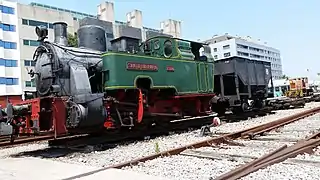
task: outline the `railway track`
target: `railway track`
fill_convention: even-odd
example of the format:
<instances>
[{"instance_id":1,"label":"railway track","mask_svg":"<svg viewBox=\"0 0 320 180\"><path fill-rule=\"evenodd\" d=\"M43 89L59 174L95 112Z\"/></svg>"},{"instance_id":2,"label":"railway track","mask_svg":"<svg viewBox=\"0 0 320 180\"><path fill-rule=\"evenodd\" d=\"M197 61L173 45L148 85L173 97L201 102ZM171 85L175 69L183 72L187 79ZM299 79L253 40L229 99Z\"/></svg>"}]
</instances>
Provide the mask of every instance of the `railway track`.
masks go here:
<instances>
[{"instance_id":1,"label":"railway track","mask_svg":"<svg viewBox=\"0 0 320 180\"><path fill-rule=\"evenodd\" d=\"M75 145L75 144L79 143L79 146L87 144L94 144L109 143L119 141L124 141L127 139L140 138L146 136L153 136L153 134L165 135L169 131L157 129L155 133L151 134L147 134L135 133L138 135L133 135L129 134L127 138L125 134L120 136L118 134L112 135L107 134L101 137L93 136L79 135L81 136L65 136L56 140L53 137L53 135L47 135L27 136L23 136L15 138L13 143L11 140L10 136L0 136L0 148L6 148L18 145L26 144L34 142L44 141L48 141L50 146L70 146L71 144ZM256 110L250 111L245 113L236 115L228 114L224 116L220 117L222 121L229 122L233 122L237 121L246 120L249 118L254 118L260 116L264 116L269 114L273 114L273 108L269 107L264 108L266 109ZM172 131L182 131L188 129L188 127L182 127L186 125L179 125L178 128L173 128ZM201 124L196 125L191 122L190 128L198 128L202 125L206 124L209 122L204 122ZM123 136L125 138L118 138ZM168 127L165 128L168 129Z\"/></svg>"},{"instance_id":2,"label":"railway track","mask_svg":"<svg viewBox=\"0 0 320 180\"><path fill-rule=\"evenodd\" d=\"M175 120L165 126L156 126L152 127L147 131L139 129L134 130L126 132L118 133L108 133L101 135L93 135L83 136L75 138L63 138L55 140L49 140L49 146L53 147L72 148L79 148L84 147L88 145L93 146L97 145L100 150L105 143L107 148L110 146L110 143L119 143L128 141L143 140L147 137L151 138L164 135L168 135L174 133L178 133L187 131L195 129L200 129L204 125L208 125L212 123L212 119L217 115L212 114L211 115L198 117L194 117L183 119ZM264 109L245 113L237 116L230 114L220 117L222 121L228 122L232 122L244 120L255 117L260 116L266 116L267 114L271 114L275 113L268 109Z\"/></svg>"},{"instance_id":3,"label":"railway track","mask_svg":"<svg viewBox=\"0 0 320 180\"><path fill-rule=\"evenodd\" d=\"M284 159L279 158L279 153L283 153L290 152L283 145L289 146L296 143L297 145L292 147L300 147L293 151L291 155L296 155L306 149L302 148L307 144L309 150L318 145L318 139L306 141L311 143L300 144L299 139L291 139L286 136L279 138L274 137L277 132L284 134L286 134L286 128L280 129L282 127L287 127L296 123L295 127L303 127L303 125L310 123L310 128L300 132L309 132L313 130L316 131L320 125L320 122L316 120L312 120L306 121L307 117L320 112L320 106L294 115L241 131L209 139L178 148L173 149L130 161L106 167L96 171L68 178L68 180L86 176L110 168L118 168L131 169L135 171L140 171L152 174L166 176L173 176L165 173L166 172L184 174L183 170L190 171L202 168L201 163L197 165L197 162L204 162L206 166L210 165L206 177L219 178L218 176L244 164L250 170L245 171L249 173L255 170L254 167L247 164L257 158L260 163L255 168L262 168L272 163L271 160L275 163ZM270 157L261 160L259 157L273 151L277 151L265 157ZM233 148L234 153L235 151L239 154L226 154L227 150ZM257 152L256 156L243 155L247 152ZM194 176L184 177L180 179L202 179ZM181 166L181 162L188 163L192 162L192 167L188 165ZM273 134L273 138L264 139L269 131L268 137ZM219 166L227 165L231 165L228 168L224 167L219 170ZM258 150L265 146L263 153ZM229 179L222 176L219 179ZM176 169L177 173L173 170L178 167L182 169ZM318 134L311 138L319 137ZM217 171L214 174L215 167ZM290 133L287 129L287 134ZM299 138L304 139L304 136Z\"/></svg>"},{"instance_id":4,"label":"railway track","mask_svg":"<svg viewBox=\"0 0 320 180\"><path fill-rule=\"evenodd\" d=\"M70 148L80 148L88 146L98 146L99 150L105 144L107 149L111 143L118 143L139 140L143 140L146 138L150 138L159 136L163 135L167 135L170 133L177 133L186 131L190 129L196 128L200 128L204 124L208 124L212 123L213 116L209 116L201 117L201 121L196 120L198 119L191 120L187 123L182 121L178 121L173 123L168 126L157 126L151 127L148 131L144 131L140 129L129 131L114 133L109 133L97 135L91 135L83 136L75 138L63 138L55 140L49 140L49 147Z\"/></svg>"},{"instance_id":5,"label":"railway track","mask_svg":"<svg viewBox=\"0 0 320 180\"><path fill-rule=\"evenodd\" d=\"M97 145L101 147L102 144L106 144L126 141L142 139L146 137L154 137L162 135L167 135L172 132L177 133L196 128L197 129L204 125L212 123L212 118L216 115L212 114L213 115L176 120L167 126L153 127L147 131L142 131L138 129L132 131L124 132L108 133L96 135L81 135L65 136L54 139L53 135L24 136L14 138L14 142L10 141L11 137L9 136L2 136L0 139L0 148L8 148L13 146L25 144L42 141L48 141L49 147L70 148L76 148L83 147L89 145ZM272 113L271 110L263 110L257 111L250 112L235 116L231 114L221 117L221 119L230 122L243 120L247 120L249 117L264 116Z\"/></svg>"},{"instance_id":6,"label":"railway track","mask_svg":"<svg viewBox=\"0 0 320 180\"><path fill-rule=\"evenodd\" d=\"M314 148L318 147L320 144L320 139L319 137L320 133L319 131L314 134L304 139L300 140L294 144L292 145L284 145L277 149L263 156L258 158L254 157L251 157L252 161L249 162L222 175L214 179L219 180L224 180L226 179L231 180L235 180L243 177L249 174L258 170L274 164L285 160L289 158L297 156L299 154L309 152L307 153L312 153ZM309 163L307 162L301 161L297 161L294 159L292 159L288 162Z\"/></svg>"},{"instance_id":7,"label":"railway track","mask_svg":"<svg viewBox=\"0 0 320 180\"><path fill-rule=\"evenodd\" d=\"M199 123L191 122L190 125L181 124L176 126L171 129L167 127L164 129L158 128L160 129L152 130L155 132L145 134L138 132L131 132L127 133L117 134L112 134L108 133L100 136L94 135L95 136L87 135L65 136L54 140L53 135L24 136L18 137L13 141L15 142L10 141L10 136L2 137L0 139L0 148L6 148L18 145L26 144L35 142L44 141L48 141L50 147L66 147L75 146L73 147L79 146L77 147L88 145L97 145L105 143L113 143L117 141L123 141L143 138L146 136L150 136L165 135L169 133L174 131L179 132L187 130L189 128L199 128L203 125L210 123L210 119L208 122L206 120ZM233 122L237 121L246 120L249 118L255 118L253 117L263 116L274 113L272 108L268 107L267 108L259 110L250 111L239 115L228 114L224 116L220 117L222 121L229 122ZM205 119L206 117L202 117L200 118ZM206 116L211 118L211 116Z\"/></svg>"},{"instance_id":8,"label":"railway track","mask_svg":"<svg viewBox=\"0 0 320 180\"><path fill-rule=\"evenodd\" d=\"M22 136L15 138L13 142L11 141L11 137L9 136L2 136L0 139L0 148L7 148L18 145L30 143L41 141L47 141L51 139L53 139L54 136L52 135L40 135L38 136Z\"/></svg>"},{"instance_id":9,"label":"railway track","mask_svg":"<svg viewBox=\"0 0 320 180\"><path fill-rule=\"evenodd\" d=\"M212 121L213 115L209 115L207 116L192 118L187 123L184 121L179 121L168 124L171 126L158 126L152 127L147 131L142 131L139 129L134 130L125 132L120 132L91 135L84 134L82 135L75 135L65 136L54 139L53 135L24 136L16 137L12 143L11 136L1 136L0 141L0 148L9 148L13 146L31 143L43 141L47 141L50 147L69 148L77 148L89 145L99 145L124 141L136 140L150 136L166 135L171 132L178 132L185 131L191 128L199 128L205 124L210 124Z\"/></svg>"}]
</instances>

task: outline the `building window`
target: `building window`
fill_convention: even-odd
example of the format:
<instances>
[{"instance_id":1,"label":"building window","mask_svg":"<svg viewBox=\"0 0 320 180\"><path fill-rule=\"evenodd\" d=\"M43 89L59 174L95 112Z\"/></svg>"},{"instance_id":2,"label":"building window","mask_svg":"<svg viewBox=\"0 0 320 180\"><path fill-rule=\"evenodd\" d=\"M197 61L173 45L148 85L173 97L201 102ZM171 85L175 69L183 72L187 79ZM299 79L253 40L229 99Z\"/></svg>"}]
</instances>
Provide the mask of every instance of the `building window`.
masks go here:
<instances>
[{"instance_id":1,"label":"building window","mask_svg":"<svg viewBox=\"0 0 320 180\"><path fill-rule=\"evenodd\" d=\"M36 26L44 26L48 28L53 29L53 24L51 23L39 21L34 20L22 19L22 23L23 25Z\"/></svg>"},{"instance_id":2,"label":"building window","mask_svg":"<svg viewBox=\"0 0 320 180\"><path fill-rule=\"evenodd\" d=\"M31 61L27 60L24 60L24 66L31 66Z\"/></svg>"},{"instance_id":3,"label":"building window","mask_svg":"<svg viewBox=\"0 0 320 180\"><path fill-rule=\"evenodd\" d=\"M24 45L31 46L38 46L41 44L37 41L33 40L28 40L24 39L23 42Z\"/></svg>"},{"instance_id":4,"label":"building window","mask_svg":"<svg viewBox=\"0 0 320 180\"><path fill-rule=\"evenodd\" d=\"M23 44L25 45L29 45L29 40L23 40Z\"/></svg>"},{"instance_id":5,"label":"building window","mask_svg":"<svg viewBox=\"0 0 320 180\"><path fill-rule=\"evenodd\" d=\"M214 48L214 52L217 52L217 48Z\"/></svg>"},{"instance_id":6,"label":"building window","mask_svg":"<svg viewBox=\"0 0 320 180\"><path fill-rule=\"evenodd\" d=\"M10 42L4 42L4 48L6 49L10 49L11 45Z\"/></svg>"},{"instance_id":7,"label":"building window","mask_svg":"<svg viewBox=\"0 0 320 180\"><path fill-rule=\"evenodd\" d=\"M244 49L248 49L248 46L243 45L241 44L237 44L237 48Z\"/></svg>"},{"instance_id":8,"label":"building window","mask_svg":"<svg viewBox=\"0 0 320 180\"><path fill-rule=\"evenodd\" d=\"M9 25L9 31L14 32L16 31L16 26L14 25Z\"/></svg>"},{"instance_id":9,"label":"building window","mask_svg":"<svg viewBox=\"0 0 320 180\"><path fill-rule=\"evenodd\" d=\"M230 52L226 53L224 53L224 57L229 57L230 56Z\"/></svg>"},{"instance_id":10,"label":"building window","mask_svg":"<svg viewBox=\"0 0 320 180\"><path fill-rule=\"evenodd\" d=\"M25 81L25 86L28 87L32 87L32 82L30 81Z\"/></svg>"},{"instance_id":11,"label":"building window","mask_svg":"<svg viewBox=\"0 0 320 180\"><path fill-rule=\"evenodd\" d=\"M230 45L226 45L222 47L224 48L222 49L230 49Z\"/></svg>"},{"instance_id":12,"label":"building window","mask_svg":"<svg viewBox=\"0 0 320 180\"><path fill-rule=\"evenodd\" d=\"M0 40L0 47L4 47L4 49L17 49L17 44L14 42L9 42Z\"/></svg>"},{"instance_id":13,"label":"building window","mask_svg":"<svg viewBox=\"0 0 320 180\"><path fill-rule=\"evenodd\" d=\"M218 55L214 55L214 59L218 59Z\"/></svg>"},{"instance_id":14,"label":"building window","mask_svg":"<svg viewBox=\"0 0 320 180\"><path fill-rule=\"evenodd\" d=\"M0 4L0 8L2 12L2 13L9 14L15 14L15 9L14 8L1 5Z\"/></svg>"},{"instance_id":15,"label":"building window","mask_svg":"<svg viewBox=\"0 0 320 180\"><path fill-rule=\"evenodd\" d=\"M13 80L13 85L19 85L19 79L17 78L12 78Z\"/></svg>"},{"instance_id":16,"label":"building window","mask_svg":"<svg viewBox=\"0 0 320 180\"><path fill-rule=\"evenodd\" d=\"M25 87L36 87L34 81L25 81Z\"/></svg>"},{"instance_id":17,"label":"building window","mask_svg":"<svg viewBox=\"0 0 320 180\"><path fill-rule=\"evenodd\" d=\"M27 66L35 66L35 61L31 60L24 60L24 65Z\"/></svg>"},{"instance_id":18,"label":"building window","mask_svg":"<svg viewBox=\"0 0 320 180\"><path fill-rule=\"evenodd\" d=\"M10 25L6 24L1 24L3 31L9 31L10 29Z\"/></svg>"},{"instance_id":19,"label":"building window","mask_svg":"<svg viewBox=\"0 0 320 180\"><path fill-rule=\"evenodd\" d=\"M248 57L249 55L249 53L241 52L242 51L237 51L237 54L240 56L244 56Z\"/></svg>"},{"instance_id":20,"label":"building window","mask_svg":"<svg viewBox=\"0 0 320 180\"><path fill-rule=\"evenodd\" d=\"M5 67L18 67L17 60L7 60L9 59L5 60L4 58L5 63Z\"/></svg>"},{"instance_id":21,"label":"building window","mask_svg":"<svg viewBox=\"0 0 320 180\"><path fill-rule=\"evenodd\" d=\"M0 77L0 84L11 85L18 85L19 83L19 79L17 78L10 78Z\"/></svg>"},{"instance_id":22,"label":"building window","mask_svg":"<svg viewBox=\"0 0 320 180\"><path fill-rule=\"evenodd\" d=\"M0 84L6 84L6 78L2 77L0 77Z\"/></svg>"},{"instance_id":23,"label":"building window","mask_svg":"<svg viewBox=\"0 0 320 180\"><path fill-rule=\"evenodd\" d=\"M29 20L29 26L48 26L48 23L46 23L38 21L33 20Z\"/></svg>"},{"instance_id":24,"label":"building window","mask_svg":"<svg viewBox=\"0 0 320 180\"><path fill-rule=\"evenodd\" d=\"M250 54L250 56L251 58L264 59L264 56L262 56L255 54Z\"/></svg>"},{"instance_id":25,"label":"building window","mask_svg":"<svg viewBox=\"0 0 320 180\"><path fill-rule=\"evenodd\" d=\"M4 31L8 31L15 32L16 30L16 29L15 25L5 24L0 24L0 26L3 30Z\"/></svg>"},{"instance_id":26,"label":"building window","mask_svg":"<svg viewBox=\"0 0 320 180\"><path fill-rule=\"evenodd\" d=\"M264 50L257 48L253 47L249 47L249 50L262 53L264 52Z\"/></svg>"},{"instance_id":27,"label":"building window","mask_svg":"<svg viewBox=\"0 0 320 180\"><path fill-rule=\"evenodd\" d=\"M22 24L24 25L28 25L28 20L24 19L22 19Z\"/></svg>"},{"instance_id":28,"label":"building window","mask_svg":"<svg viewBox=\"0 0 320 180\"><path fill-rule=\"evenodd\" d=\"M10 45L10 49L17 49L17 43L11 42Z\"/></svg>"},{"instance_id":29,"label":"building window","mask_svg":"<svg viewBox=\"0 0 320 180\"><path fill-rule=\"evenodd\" d=\"M30 46L39 46L40 44L38 41L30 40Z\"/></svg>"},{"instance_id":30,"label":"building window","mask_svg":"<svg viewBox=\"0 0 320 180\"><path fill-rule=\"evenodd\" d=\"M6 85L13 85L13 78L6 78Z\"/></svg>"},{"instance_id":31,"label":"building window","mask_svg":"<svg viewBox=\"0 0 320 180\"><path fill-rule=\"evenodd\" d=\"M0 66L11 67L18 67L18 63L17 60L2 59L0 59Z\"/></svg>"},{"instance_id":32,"label":"building window","mask_svg":"<svg viewBox=\"0 0 320 180\"><path fill-rule=\"evenodd\" d=\"M18 79L16 78L6 78L6 85L18 85L19 83L18 84Z\"/></svg>"}]
</instances>

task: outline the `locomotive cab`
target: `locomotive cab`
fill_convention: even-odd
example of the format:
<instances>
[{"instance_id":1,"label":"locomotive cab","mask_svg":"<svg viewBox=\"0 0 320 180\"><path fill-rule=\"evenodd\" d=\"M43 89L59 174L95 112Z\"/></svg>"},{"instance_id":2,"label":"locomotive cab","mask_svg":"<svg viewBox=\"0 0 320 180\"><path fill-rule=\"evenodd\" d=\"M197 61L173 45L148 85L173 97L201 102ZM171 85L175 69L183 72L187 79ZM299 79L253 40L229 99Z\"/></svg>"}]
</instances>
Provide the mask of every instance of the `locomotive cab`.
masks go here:
<instances>
[{"instance_id":1,"label":"locomotive cab","mask_svg":"<svg viewBox=\"0 0 320 180\"><path fill-rule=\"evenodd\" d=\"M141 50L145 55L149 55L154 57L158 57L170 59L175 59L192 60L209 62L213 62L213 56L212 58L210 47L206 44L186 40L177 38L174 38L166 36L158 36L151 38L142 43L141 44Z\"/></svg>"},{"instance_id":2,"label":"locomotive cab","mask_svg":"<svg viewBox=\"0 0 320 180\"><path fill-rule=\"evenodd\" d=\"M143 116L146 118L160 116L175 118L180 117L206 114L211 109L207 107L213 95L213 59L207 44L176 38L165 36L157 36L148 39L140 44L139 52L133 53L128 51L130 42L136 47L138 43L137 39L126 37L121 37L112 41L114 52L107 52L103 55L104 89L109 96L116 97L119 102L125 102L117 107L119 112L124 111L129 111L118 114L116 118L123 124L133 124L129 121L123 119L129 119L133 117L142 116L137 115L137 106L146 111ZM134 115L128 118L128 114ZM197 97L202 95L202 99Z\"/></svg>"}]
</instances>

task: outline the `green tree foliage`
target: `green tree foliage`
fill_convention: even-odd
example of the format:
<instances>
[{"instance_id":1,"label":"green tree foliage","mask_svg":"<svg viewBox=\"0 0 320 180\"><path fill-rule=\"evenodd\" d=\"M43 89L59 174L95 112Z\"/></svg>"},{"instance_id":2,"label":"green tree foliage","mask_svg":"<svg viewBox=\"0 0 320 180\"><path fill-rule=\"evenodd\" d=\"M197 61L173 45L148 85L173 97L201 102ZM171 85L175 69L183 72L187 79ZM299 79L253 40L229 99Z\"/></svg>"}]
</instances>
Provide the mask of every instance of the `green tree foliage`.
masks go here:
<instances>
[{"instance_id":1,"label":"green tree foliage","mask_svg":"<svg viewBox=\"0 0 320 180\"><path fill-rule=\"evenodd\" d=\"M76 33L74 35L70 33L68 33L68 44L73 47L78 47L78 41Z\"/></svg>"}]
</instances>

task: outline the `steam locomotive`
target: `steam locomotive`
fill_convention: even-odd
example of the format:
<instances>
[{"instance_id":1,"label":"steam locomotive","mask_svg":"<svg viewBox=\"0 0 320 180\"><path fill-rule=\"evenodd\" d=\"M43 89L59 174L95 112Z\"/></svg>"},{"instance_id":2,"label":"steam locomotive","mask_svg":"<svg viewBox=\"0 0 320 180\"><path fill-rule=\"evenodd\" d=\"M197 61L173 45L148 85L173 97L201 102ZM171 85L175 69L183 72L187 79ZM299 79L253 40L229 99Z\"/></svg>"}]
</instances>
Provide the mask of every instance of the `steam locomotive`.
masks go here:
<instances>
[{"instance_id":1,"label":"steam locomotive","mask_svg":"<svg viewBox=\"0 0 320 180\"><path fill-rule=\"evenodd\" d=\"M102 27L91 25L81 26L77 32L78 40L78 47L69 47L67 39L67 23L58 22L54 25L54 42L45 41L49 33L46 27L36 27L36 32L40 44L34 52L35 69L28 73L35 79L37 97L13 105L9 104L6 108L0 111L0 135L21 134L35 134L52 133L56 137L67 134L96 133L111 130L128 129L136 127L147 127L157 124L167 123L174 119L206 115L212 112L211 106L212 100L215 96L214 91L214 62L208 45L197 42L163 36L153 37L142 43L137 39L126 37L120 37L111 41L113 51L107 51L105 32ZM223 101L214 101L219 103Z\"/></svg>"}]
</instances>

